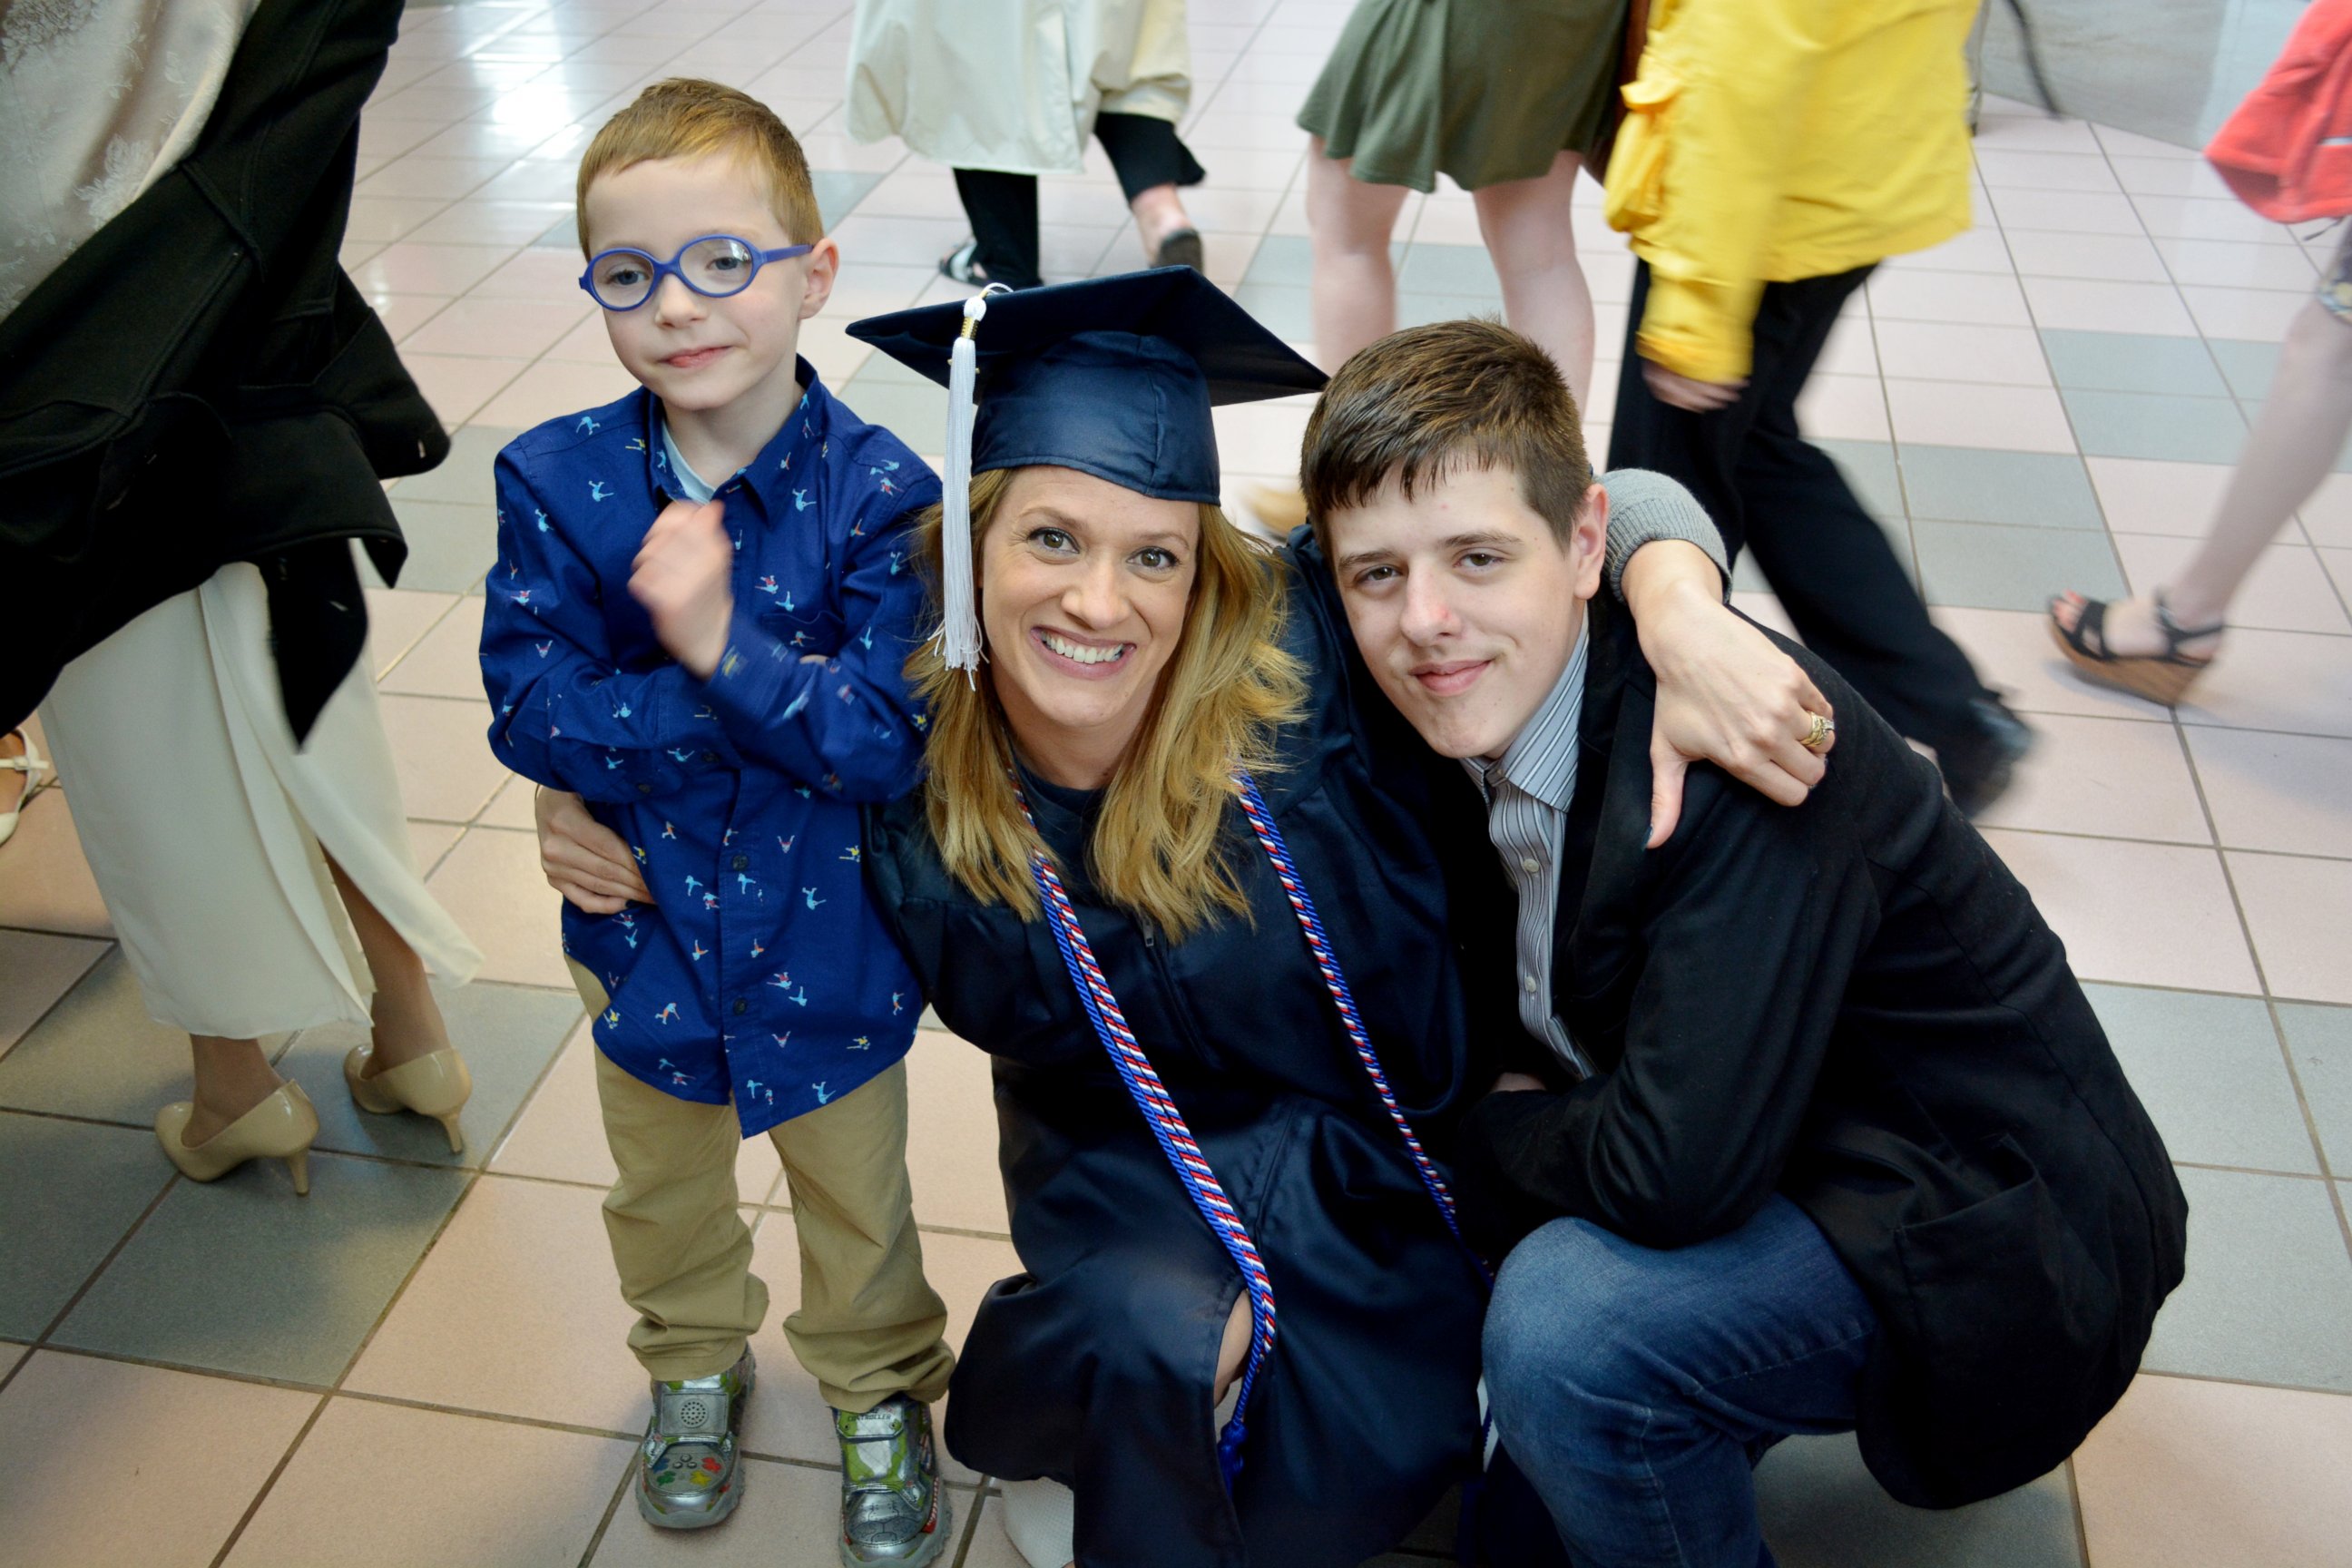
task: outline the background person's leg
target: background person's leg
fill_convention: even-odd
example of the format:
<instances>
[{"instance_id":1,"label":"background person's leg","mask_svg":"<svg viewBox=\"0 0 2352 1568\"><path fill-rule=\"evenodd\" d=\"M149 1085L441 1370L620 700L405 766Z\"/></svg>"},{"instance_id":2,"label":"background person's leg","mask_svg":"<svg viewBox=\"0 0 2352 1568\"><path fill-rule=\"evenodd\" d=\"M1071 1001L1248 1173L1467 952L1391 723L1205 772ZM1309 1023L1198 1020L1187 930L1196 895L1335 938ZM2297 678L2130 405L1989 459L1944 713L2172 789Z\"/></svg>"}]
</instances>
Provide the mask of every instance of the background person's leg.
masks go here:
<instances>
[{"instance_id":1,"label":"background person's leg","mask_svg":"<svg viewBox=\"0 0 2352 1568\"><path fill-rule=\"evenodd\" d=\"M1558 1219L1525 1239L1505 1263L1486 1324L1486 1368L1498 1433L1547 1505L1579 1568L1704 1568L1765 1562L1751 1471L1753 1454L1785 1435L1846 1430L1853 1420L1856 1384L1877 1325L1868 1302L1812 1222L1787 1198L1774 1196L1748 1224L1719 1238L1667 1252L1641 1247L1584 1220Z\"/></svg>"},{"instance_id":2,"label":"background person's leg","mask_svg":"<svg viewBox=\"0 0 2352 1568\"><path fill-rule=\"evenodd\" d=\"M972 257L985 275L982 281L1000 282L1019 289L1040 285L1037 184L1033 175L958 168L953 171L958 192L971 226L976 249Z\"/></svg>"},{"instance_id":3,"label":"background person's leg","mask_svg":"<svg viewBox=\"0 0 2352 1568\"><path fill-rule=\"evenodd\" d=\"M1408 193L1406 187L1360 182L1350 177L1350 162L1327 157L1322 140L1312 141L1307 163L1307 202L1312 248L1311 304L1317 362L1327 371L1335 372L1357 351L1396 330L1396 279L1389 253L1394 225Z\"/></svg>"},{"instance_id":4,"label":"background person's leg","mask_svg":"<svg viewBox=\"0 0 2352 1568\"><path fill-rule=\"evenodd\" d=\"M1145 258L1150 265L1189 265L1198 269L1203 262L1199 234L1182 206L1179 187L1199 184L1207 174L1179 137L1173 122L1157 117L1105 111L1097 114L1094 132L1110 159L1135 222Z\"/></svg>"},{"instance_id":5,"label":"background person's leg","mask_svg":"<svg viewBox=\"0 0 2352 1568\"><path fill-rule=\"evenodd\" d=\"M1507 322L1549 353L1568 381L1580 411L1586 407L1594 358L1595 329L1592 299L1576 251L1570 206L1581 160L1575 153L1561 152L1548 173L1538 178L1485 186L1473 193L1482 237L1500 281Z\"/></svg>"}]
</instances>

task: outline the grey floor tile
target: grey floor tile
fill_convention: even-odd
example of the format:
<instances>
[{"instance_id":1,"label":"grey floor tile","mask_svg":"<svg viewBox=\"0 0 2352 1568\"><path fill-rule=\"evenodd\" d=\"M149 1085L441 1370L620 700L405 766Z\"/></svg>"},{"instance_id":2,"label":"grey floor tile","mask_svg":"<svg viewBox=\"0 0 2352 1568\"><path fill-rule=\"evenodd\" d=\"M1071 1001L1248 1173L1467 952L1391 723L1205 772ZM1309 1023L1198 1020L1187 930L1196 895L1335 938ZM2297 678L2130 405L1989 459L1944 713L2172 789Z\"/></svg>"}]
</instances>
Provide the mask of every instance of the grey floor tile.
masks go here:
<instances>
[{"instance_id":1,"label":"grey floor tile","mask_svg":"<svg viewBox=\"0 0 2352 1568\"><path fill-rule=\"evenodd\" d=\"M488 507L495 503L493 470L497 452L521 432L514 428L467 425L452 433L452 450L443 463L431 471L401 479L391 492L401 499L474 504ZM570 230L573 220L566 218L563 227Z\"/></svg>"},{"instance_id":2,"label":"grey floor tile","mask_svg":"<svg viewBox=\"0 0 2352 1568\"><path fill-rule=\"evenodd\" d=\"M395 490L392 502L409 550L396 585L402 589L449 593L465 592L478 584L497 561L496 510L489 504L442 502L413 498ZM362 567L362 579L369 586L384 586L372 567Z\"/></svg>"},{"instance_id":3,"label":"grey floor tile","mask_svg":"<svg viewBox=\"0 0 2352 1568\"><path fill-rule=\"evenodd\" d=\"M2000 1497L1960 1510L1932 1511L1907 1508L1891 1500L1865 1470L1852 1436L1789 1438L1773 1447L1757 1470L1757 1491L1765 1536L1783 1568L1971 1568L1985 1563L2006 1568L2082 1568L2072 1490L2062 1469Z\"/></svg>"},{"instance_id":4,"label":"grey floor tile","mask_svg":"<svg viewBox=\"0 0 2352 1568\"><path fill-rule=\"evenodd\" d=\"M823 170L814 170L811 174L821 218L828 230L837 226L884 177L882 173Z\"/></svg>"},{"instance_id":5,"label":"grey floor tile","mask_svg":"<svg viewBox=\"0 0 2352 1568\"><path fill-rule=\"evenodd\" d=\"M171 1178L173 1171L148 1131L0 1112L0 1335L30 1340L47 1325Z\"/></svg>"},{"instance_id":6,"label":"grey floor tile","mask_svg":"<svg viewBox=\"0 0 2352 1568\"><path fill-rule=\"evenodd\" d=\"M2235 403L2225 399L2170 396L2163 395L2063 389L2061 393L2081 450L2087 455L2227 464L2235 462L2244 437L2244 423Z\"/></svg>"},{"instance_id":7,"label":"grey floor tile","mask_svg":"<svg viewBox=\"0 0 2352 1568\"><path fill-rule=\"evenodd\" d=\"M2266 1006L2263 1000L2092 984L2085 988L2121 1063L2176 1161L2316 1174L2317 1163Z\"/></svg>"},{"instance_id":8,"label":"grey floor tile","mask_svg":"<svg viewBox=\"0 0 2352 1568\"><path fill-rule=\"evenodd\" d=\"M461 1173L317 1154L310 1161L311 1192L298 1198L279 1162L253 1162L211 1184L179 1183L52 1337L55 1344L316 1384L331 1383L341 1373L461 1194L467 1178Z\"/></svg>"},{"instance_id":9,"label":"grey floor tile","mask_svg":"<svg viewBox=\"0 0 2352 1568\"><path fill-rule=\"evenodd\" d=\"M1267 284L1305 288L1310 284L1312 272L1312 241L1304 236L1272 235L1263 238L1242 279L1243 286ZM1402 258L1403 248L1401 245L1391 245L1391 260Z\"/></svg>"},{"instance_id":10,"label":"grey floor tile","mask_svg":"<svg viewBox=\"0 0 2352 1568\"><path fill-rule=\"evenodd\" d=\"M1933 605L2039 612L2051 594L2067 586L2100 597L2116 597L2127 591L2105 533L1927 521L1912 524L1926 596Z\"/></svg>"},{"instance_id":11,"label":"grey floor tile","mask_svg":"<svg viewBox=\"0 0 2352 1568\"><path fill-rule=\"evenodd\" d=\"M1912 517L1958 522L2000 523L2055 529L2098 530L2104 523L2086 470L2079 456L1965 447L1906 445L1900 453L1903 481Z\"/></svg>"},{"instance_id":12,"label":"grey floor tile","mask_svg":"<svg viewBox=\"0 0 2352 1568\"><path fill-rule=\"evenodd\" d=\"M1234 297L1263 327L1289 342L1311 341L1314 333L1308 286L1304 282L1289 283L1245 281L1234 290Z\"/></svg>"},{"instance_id":13,"label":"grey floor tile","mask_svg":"<svg viewBox=\"0 0 2352 1568\"><path fill-rule=\"evenodd\" d=\"M1485 247L1414 242L1406 251L1399 276L1400 291L1500 298L1498 278Z\"/></svg>"},{"instance_id":14,"label":"grey floor tile","mask_svg":"<svg viewBox=\"0 0 2352 1568\"><path fill-rule=\"evenodd\" d=\"M2302 1003L2282 1003L2277 1005L2305 1098L2334 1174L2352 1177L2352 1008Z\"/></svg>"},{"instance_id":15,"label":"grey floor tile","mask_svg":"<svg viewBox=\"0 0 2352 1568\"><path fill-rule=\"evenodd\" d=\"M2221 397L2231 394L2200 338L2044 329L2040 333L2059 387Z\"/></svg>"},{"instance_id":16,"label":"grey floor tile","mask_svg":"<svg viewBox=\"0 0 2352 1568\"><path fill-rule=\"evenodd\" d=\"M2277 342L2227 339L2206 339L2206 344L2218 363L2231 392L2243 402L2259 403L2265 395L2273 376L2281 345Z\"/></svg>"},{"instance_id":17,"label":"grey floor tile","mask_svg":"<svg viewBox=\"0 0 2352 1568\"><path fill-rule=\"evenodd\" d=\"M1832 456L1866 510L1882 521L1905 519L1906 515L1903 489L1897 477L1895 449L1891 443L1852 439L1818 438L1811 444Z\"/></svg>"},{"instance_id":18,"label":"grey floor tile","mask_svg":"<svg viewBox=\"0 0 2352 1568\"><path fill-rule=\"evenodd\" d=\"M189 1037L152 1020L127 961L119 948L108 953L0 1062L0 1105L147 1126L161 1105L188 1096L192 1085ZM278 1035L265 1042L274 1055L286 1037Z\"/></svg>"},{"instance_id":19,"label":"grey floor tile","mask_svg":"<svg viewBox=\"0 0 2352 1568\"><path fill-rule=\"evenodd\" d=\"M575 997L562 993L480 982L442 993L440 1000L452 1039L466 1058L475 1088L460 1121L467 1145L463 1155L452 1154L438 1123L408 1113L375 1115L361 1112L351 1100L341 1068L345 1054L366 1037L356 1025L338 1024L303 1031L279 1061L279 1071L301 1083L319 1111L322 1129L315 1147L478 1168L485 1163L506 1129L582 1013Z\"/></svg>"},{"instance_id":20,"label":"grey floor tile","mask_svg":"<svg viewBox=\"0 0 2352 1568\"><path fill-rule=\"evenodd\" d=\"M2147 1370L2352 1392L2352 1268L2325 1183L2291 1177L2185 1169L2178 1173L2190 1204L2187 1278L2158 1319L2144 1364Z\"/></svg>"},{"instance_id":21,"label":"grey floor tile","mask_svg":"<svg viewBox=\"0 0 2352 1568\"><path fill-rule=\"evenodd\" d=\"M1397 319L1399 329L1461 319L1498 315L1502 308L1499 293L1490 295L1442 293L1420 290L1400 289Z\"/></svg>"}]
</instances>

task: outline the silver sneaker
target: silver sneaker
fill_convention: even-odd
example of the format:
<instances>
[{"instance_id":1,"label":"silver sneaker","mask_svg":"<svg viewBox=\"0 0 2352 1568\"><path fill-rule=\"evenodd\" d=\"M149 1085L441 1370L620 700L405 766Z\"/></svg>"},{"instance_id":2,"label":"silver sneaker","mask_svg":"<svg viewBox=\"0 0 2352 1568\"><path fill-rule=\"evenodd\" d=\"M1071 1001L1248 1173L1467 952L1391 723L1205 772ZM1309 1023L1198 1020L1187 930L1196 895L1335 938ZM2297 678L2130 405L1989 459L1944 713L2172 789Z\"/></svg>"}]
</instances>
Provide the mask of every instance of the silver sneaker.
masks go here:
<instances>
[{"instance_id":1,"label":"silver sneaker","mask_svg":"<svg viewBox=\"0 0 2352 1568\"><path fill-rule=\"evenodd\" d=\"M651 1526L667 1530L698 1529L719 1523L731 1514L742 1496L738 1463L738 1441L743 1412L754 1382L754 1359L748 1348L732 1368L715 1376L676 1382L656 1381L653 1385L654 1411L639 1452L635 1492L638 1512Z\"/></svg>"},{"instance_id":2,"label":"silver sneaker","mask_svg":"<svg viewBox=\"0 0 2352 1568\"><path fill-rule=\"evenodd\" d=\"M890 1397L864 1414L835 1410L843 1463L841 1562L845 1568L866 1568L877 1564L920 1568L939 1558L949 1542L952 1516L950 1500L940 1484L929 1406L904 1394Z\"/></svg>"}]
</instances>

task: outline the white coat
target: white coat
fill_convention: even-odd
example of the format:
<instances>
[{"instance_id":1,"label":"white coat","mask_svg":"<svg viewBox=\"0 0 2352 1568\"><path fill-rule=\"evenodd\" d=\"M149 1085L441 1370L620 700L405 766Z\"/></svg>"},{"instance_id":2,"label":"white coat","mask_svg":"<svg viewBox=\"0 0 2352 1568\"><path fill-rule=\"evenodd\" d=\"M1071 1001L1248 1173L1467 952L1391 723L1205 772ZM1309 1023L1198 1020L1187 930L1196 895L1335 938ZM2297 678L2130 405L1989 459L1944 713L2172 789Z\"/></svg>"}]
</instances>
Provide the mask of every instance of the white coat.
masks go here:
<instances>
[{"instance_id":1,"label":"white coat","mask_svg":"<svg viewBox=\"0 0 2352 1568\"><path fill-rule=\"evenodd\" d=\"M857 0L846 91L848 130L861 142L898 135L917 153L953 167L1036 174L1077 173L1097 113L1107 110L1179 121L1189 105L1191 80L1184 0Z\"/></svg>"}]
</instances>

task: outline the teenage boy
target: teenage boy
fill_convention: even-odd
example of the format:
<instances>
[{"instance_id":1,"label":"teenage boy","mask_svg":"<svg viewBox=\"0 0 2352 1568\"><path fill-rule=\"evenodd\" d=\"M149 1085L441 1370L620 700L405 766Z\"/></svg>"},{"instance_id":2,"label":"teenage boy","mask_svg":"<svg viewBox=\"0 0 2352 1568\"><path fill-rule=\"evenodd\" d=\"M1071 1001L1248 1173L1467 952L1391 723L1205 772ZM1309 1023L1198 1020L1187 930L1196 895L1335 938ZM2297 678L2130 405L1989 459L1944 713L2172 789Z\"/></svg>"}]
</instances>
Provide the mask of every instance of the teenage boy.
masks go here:
<instances>
[{"instance_id":1,"label":"teenage boy","mask_svg":"<svg viewBox=\"0 0 2352 1568\"><path fill-rule=\"evenodd\" d=\"M482 652L496 753L519 773L584 797L627 852L567 896L563 946L593 1015L603 1116L618 1174L604 1210L623 1294L640 1313L628 1342L655 1384L635 1491L639 1512L656 1528L698 1528L728 1518L742 1493L736 1446L754 1370L747 1342L768 1309L733 1175L739 1139L767 1131L782 1158L802 1262L801 1305L783 1328L835 1415L843 1460L843 1563L929 1563L949 1539L927 1405L944 1393L951 1365L942 1301L924 1280L906 1166L906 1054L920 1008L914 982L866 897L857 805L894 797L917 776L923 723L900 675L921 606L902 525L940 495L936 479L898 440L845 409L795 353L799 324L824 306L838 268L798 142L755 99L707 81L668 80L648 89L590 142L577 178L583 279L639 392L523 434L498 459L499 562L489 577Z\"/></svg>"},{"instance_id":2,"label":"teenage boy","mask_svg":"<svg viewBox=\"0 0 2352 1568\"><path fill-rule=\"evenodd\" d=\"M2130 1381L2158 1303L2181 1277L2185 1205L2158 1138L2126 1082L2057 942L2023 890L1942 792L1937 772L1817 658L1798 655L1838 716L1836 760L1801 806L1777 806L1706 766L1691 771L1677 829L1651 850L1653 683L1628 619L1599 596L1610 496L1591 482L1574 404L1550 360L1502 326L1459 321L1401 332L1355 355L1324 392L1307 431L1302 478L1318 527L1308 580L1339 599L1370 675L1432 748L1464 763L1461 810L1482 812L1518 900L1516 999L1521 1023L1554 1058L1550 1083L1509 1074L1465 1123L1464 1218L1510 1250L1486 1321L1486 1365L1497 1430L1582 1567L1763 1563L1751 1461L1783 1435L1856 1428L1873 1473L1906 1502L1953 1506L2021 1484L2064 1458ZM1618 504L1641 497L1643 475L1615 474Z\"/></svg>"}]
</instances>

